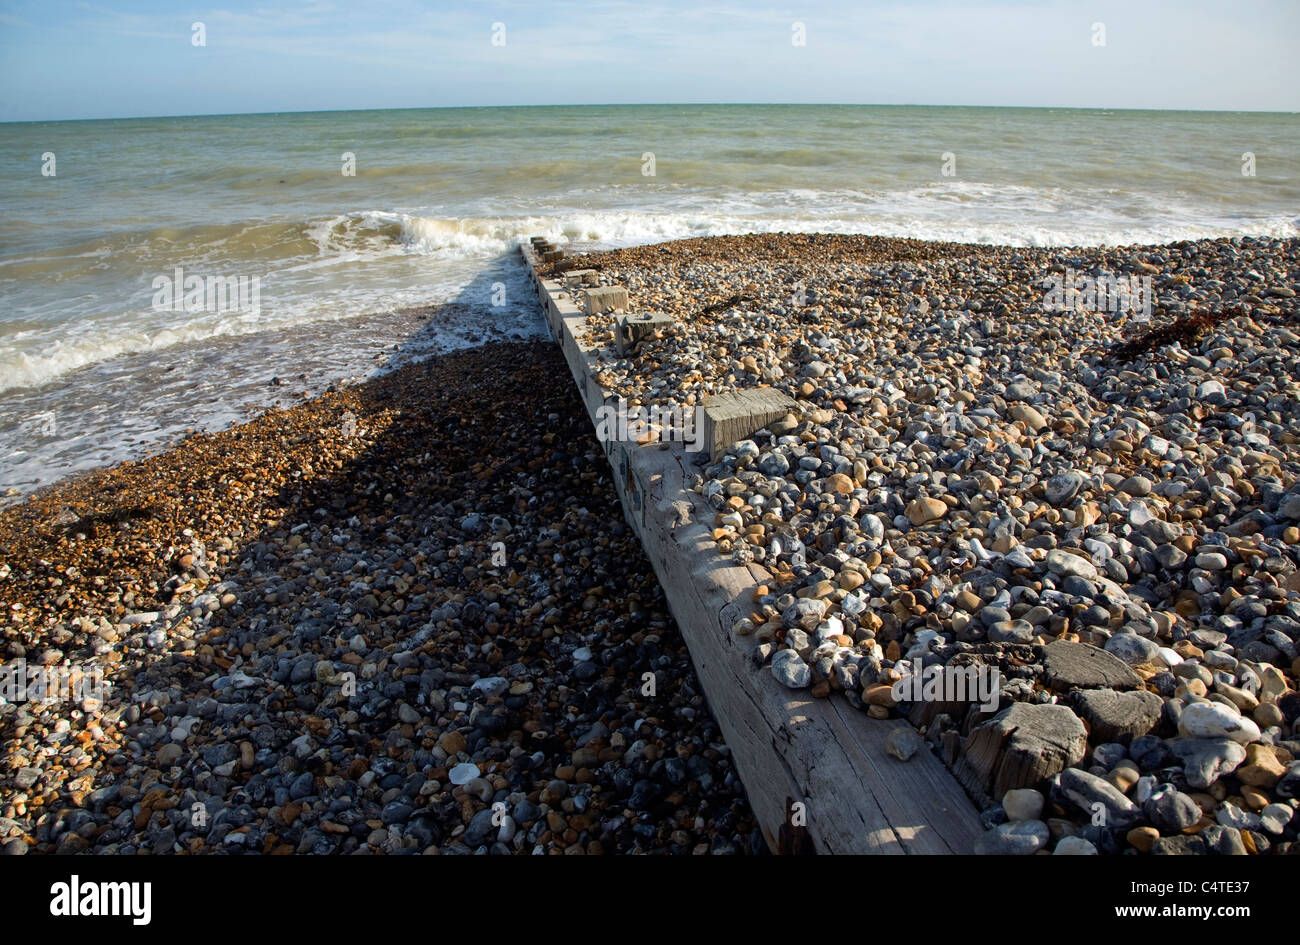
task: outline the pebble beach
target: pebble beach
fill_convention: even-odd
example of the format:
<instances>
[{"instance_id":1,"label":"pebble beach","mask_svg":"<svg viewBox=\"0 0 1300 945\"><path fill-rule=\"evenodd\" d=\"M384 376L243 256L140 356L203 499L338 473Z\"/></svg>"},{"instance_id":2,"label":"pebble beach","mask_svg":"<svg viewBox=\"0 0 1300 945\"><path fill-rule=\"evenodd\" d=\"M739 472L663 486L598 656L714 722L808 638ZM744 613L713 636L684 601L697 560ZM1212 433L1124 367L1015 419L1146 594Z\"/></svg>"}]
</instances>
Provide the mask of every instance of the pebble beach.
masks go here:
<instances>
[{"instance_id":1,"label":"pebble beach","mask_svg":"<svg viewBox=\"0 0 1300 945\"><path fill-rule=\"evenodd\" d=\"M753 648L753 684L852 703L863 725L902 715L916 728L889 748L900 764L922 751L939 754L978 808L987 829L976 852L992 854L1271 854L1299 852L1300 659L1300 241L1252 237L1127 248L1035 249L851 236L771 234L686 240L580 256L601 284L626 286L634 309L674 316L626 357L614 350L611 314L587 319L605 392L636 405L689 409L718 393L771 386L799 408L693 467L718 554L771 572L731 630ZM0 512L0 593L5 661L103 667L104 704L0 704L0 845L6 853L753 854L768 849L653 572L623 517L605 459L554 345L496 343L411 364L150 457L60 483ZM1063 273L1150 281L1150 310L1060 309L1044 285ZM900 682L931 666L997 671L994 704L897 698Z\"/></svg>"},{"instance_id":2,"label":"pebble beach","mask_svg":"<svg viewBox=\"0 0 1300 945\"><path fill-rule=\"evenodd\" d=\"M194 436L168 452L58 484L0 513L0 593L5 664L100 666L106 683L102 704L19 702L0 705L0 845L5 853L455 854L746 853L767 850L654 575L624 523L602 454L552 345L496 343L425 361L216 433Z\"/></svg>"},{"instance_id":3,"label":"pebble beach","mask_svg":"<svg viewBox=\"0 0 1300 945\"><path fill-rule=\"evenodd\" d=\"M796 400L798 409L729 447L698 471L695 486L715 510L709 525L719 553L772 573L732 632L749 637L758 684L844 699L863 710L863 722L903 714L919 733L891 748L901 760L927 749L940 754L983 813L980 853L1297 853L1300 753L1297 643L1300 639L1300 309L1300 244L1290 239L1220 239L1148 247L1028 249L840 236L764 235L687 241L583 256L571 266L596 269L600 284L626 287L631 311L662 312L675 320L624 357L613 346L612 315L589 317L588 342L599 346L604 392L669 415L726 391L769 386ZM1000 687L993 705L897 698L909 676L934 666L997 671ZM1097 307L1084 292L1064 307L1050 295L1053 276L1084 286L1144 279L1150 304Z\"/></svg>"}]
</instances>

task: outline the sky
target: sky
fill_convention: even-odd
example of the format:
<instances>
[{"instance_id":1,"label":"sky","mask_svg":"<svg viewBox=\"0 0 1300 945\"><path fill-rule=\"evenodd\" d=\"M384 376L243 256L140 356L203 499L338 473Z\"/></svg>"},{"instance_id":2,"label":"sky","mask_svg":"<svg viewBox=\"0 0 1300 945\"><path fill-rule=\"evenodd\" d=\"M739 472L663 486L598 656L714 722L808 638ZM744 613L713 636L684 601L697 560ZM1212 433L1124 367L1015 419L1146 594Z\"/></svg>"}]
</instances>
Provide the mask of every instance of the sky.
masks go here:
<instances>
[{"instance_id":1,"label":"sky","mask_svg":"<svg viewBox=\"0 0 1300 945\"><path fill-rule=\"evenodd\" d=\"M1300 0L1182 0L1065 0L1040 2L936 0L765 3L757 0L652 3L636 0L428 3L380 0L228 3L219 7L172 2L86 2L67 0L0 0L0 121L15 121L373 108L508 105L750 102L1215 109L1300 111Z\"/></svg>"}]
</instances>

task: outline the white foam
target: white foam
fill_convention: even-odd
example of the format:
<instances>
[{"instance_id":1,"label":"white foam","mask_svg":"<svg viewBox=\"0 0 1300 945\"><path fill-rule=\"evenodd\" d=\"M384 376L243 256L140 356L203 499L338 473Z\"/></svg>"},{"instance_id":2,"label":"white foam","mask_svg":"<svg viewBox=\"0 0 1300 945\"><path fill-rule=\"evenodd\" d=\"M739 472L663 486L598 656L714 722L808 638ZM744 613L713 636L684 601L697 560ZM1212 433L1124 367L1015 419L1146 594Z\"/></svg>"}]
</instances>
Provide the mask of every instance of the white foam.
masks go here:
<instances>
[{"instance_id":1,"label":"white foam","mask_svg":"<svg viewBox=\"0 0 1300 945\"><path fill-rule=\"evenodd\" d=\"M317 247L316 257L286 260L262 279L262 315L252 318L208 314L163 316L147 307L147 296L106 314L104 298L92 296L29 305L36 322L51 316L51 324L38 327L29 319L0 339L0 391L43 384L70 371L126 354L164 351L173 345L285 328L403 306L449 301L473 278L532 234L540 234L558 242L615 247L692 237L779 232L829 232L1019 246L1087 246L1158 243L1228 236L1300 237L1300 218L1284 214L1245 220L1202 206L1182 197L948 181L902 190L824 191L808 188L706 195L689 191L676 196L620 189L625 203L654 201L652 206L611 209L550 208L546 213L456 218L411 211L363 209L312 222L305 230ZM421 257L430 257L429 263L412 266Z\"/></svg>"},{"instance_id":2,"label":"white foam","mask_svg":"<svg viewBox=\"0 0 1300 945\"><path fill-rule=\"evenodd\" d=\"M220 343L220 339L275 331L364 314L454 299L462 283L455 282L365 291L333 290L272 303L264 295L259 315L238 312L218 313L206 312L169 316L146 310L135 310L113 316L82 322L72 334L56 326L40 332L26 332L6 338L0 345L0 392L45 384L71 371L128 354L161 353L178 344L201 342Z\"/></svg>"},{"instance_id":3,"label":"white foam","mask_svg":"<svg viewBox=\"0 0 1300 945\"><path fill-rule=\"evenodd\" d=\"M619 246L693 237L779 232L829 232L1019 246L1090 246L1169 242L1233 236L1300 237L1300 217L1281 215L1252 220L1207 214L1203 209L1170 202L1149 208L1117 209L1096 197L1084 205L1070 193L957 184L888 194L861 194L846 207L845 195L806 193L803 205L794 200L767 207L754 200L738 214L740 200L713 208L661 212L637 210L574 211L552 215L450 220L402 214L402 243L411 252L450 257L490 256L507 252L526 237L539 234L556 241Z\"/></svg>"}]
</instances>

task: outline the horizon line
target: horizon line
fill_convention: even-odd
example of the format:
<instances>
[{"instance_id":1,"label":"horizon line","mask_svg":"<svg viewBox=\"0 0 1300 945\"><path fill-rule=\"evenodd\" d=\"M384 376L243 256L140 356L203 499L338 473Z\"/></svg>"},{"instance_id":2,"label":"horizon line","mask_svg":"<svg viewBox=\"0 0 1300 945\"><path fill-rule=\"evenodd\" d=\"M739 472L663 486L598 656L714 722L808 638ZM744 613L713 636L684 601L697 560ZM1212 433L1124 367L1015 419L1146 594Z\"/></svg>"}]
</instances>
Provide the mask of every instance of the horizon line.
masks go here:
<instances>
[{"instance_id":1,"label":"horizon line","mask_svg":"<svg viewBox=\"0 0 1300 945\"><path fill-rule=\"evenodd\" d=\"M1009 109L1045 111L1170 112L1229 114L1256 114L1297 115L1300 111L1259 108L1209 108L1190 106L1157 107L1034 105L986 105L929 103L744 102L635 102L631 103L582 103L392 106L203 113L191 114L124 115L96 117L22 119L0 119L0 125L23 124L46 124L103 121L141 121L192 118L218 118L351 113L362 112L552 108L640 108L663 107L791 107Z\"/></svg>"}]
</instances>

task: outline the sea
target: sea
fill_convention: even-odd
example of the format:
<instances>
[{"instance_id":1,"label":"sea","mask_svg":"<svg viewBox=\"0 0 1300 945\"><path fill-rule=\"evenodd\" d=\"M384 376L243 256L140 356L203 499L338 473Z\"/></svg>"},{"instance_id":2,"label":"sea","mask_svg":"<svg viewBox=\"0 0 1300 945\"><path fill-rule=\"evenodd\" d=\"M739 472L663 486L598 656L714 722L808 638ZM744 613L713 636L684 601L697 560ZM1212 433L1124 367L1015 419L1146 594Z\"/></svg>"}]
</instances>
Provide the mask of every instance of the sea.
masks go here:
<instances>
[{"instance_id":1,"label":"sea","mask_svg":"<svg viewBox=\"0 0 1300 945\"><path fill-rule=\"evenodd\" d=\"M1280 113L883 106L649 105L349 111L0 124L0 493L11 500L72 474L155 452L193 431L213 430L419 359L493 341L546 336L515 247L539 234L569 248L618 247L688 237L759 232L857 233L1023 246L1126 245L1234 235L1300 236L1300 116Z\"/></svg>"}]
</instances>

